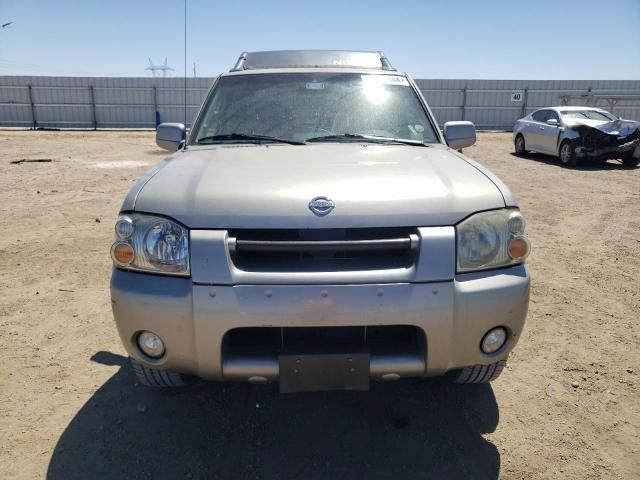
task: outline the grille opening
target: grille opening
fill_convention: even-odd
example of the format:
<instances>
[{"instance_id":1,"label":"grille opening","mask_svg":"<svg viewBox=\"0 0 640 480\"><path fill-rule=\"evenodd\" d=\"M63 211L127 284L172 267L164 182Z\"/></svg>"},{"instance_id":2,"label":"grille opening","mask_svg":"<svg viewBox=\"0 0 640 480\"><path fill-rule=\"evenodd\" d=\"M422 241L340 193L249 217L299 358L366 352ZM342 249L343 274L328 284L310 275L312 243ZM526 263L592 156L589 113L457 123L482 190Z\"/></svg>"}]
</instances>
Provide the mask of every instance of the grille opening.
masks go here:
<instances>
[{"instance_id":1,"label":"grille opening","mask_svg":"<svg viewBox=\"0 0 640 480\"><path fill-rule=\"evenodd\" d=\"M360 352L379 353L425 353L426 343L424 332L419 328L414 326L377 326L324 327L259 327L234 329L226 333L223 343L224 356L235 355L275 355L287 353L356 353Z\"/></svg>"},{"instance_id":2,"label":"grille opening","mask_svg":"<svg viewBox=\"0 0 640 480\"><path fill-rule=\"evenodd\" d=\"M305 229L229 230L232 259L236 267L243 271L262 272L324 272L359 271L409 268L414 265L417 253L417 232L415 228L369 228L365 229Z\"/></svg>"}]
</instances>

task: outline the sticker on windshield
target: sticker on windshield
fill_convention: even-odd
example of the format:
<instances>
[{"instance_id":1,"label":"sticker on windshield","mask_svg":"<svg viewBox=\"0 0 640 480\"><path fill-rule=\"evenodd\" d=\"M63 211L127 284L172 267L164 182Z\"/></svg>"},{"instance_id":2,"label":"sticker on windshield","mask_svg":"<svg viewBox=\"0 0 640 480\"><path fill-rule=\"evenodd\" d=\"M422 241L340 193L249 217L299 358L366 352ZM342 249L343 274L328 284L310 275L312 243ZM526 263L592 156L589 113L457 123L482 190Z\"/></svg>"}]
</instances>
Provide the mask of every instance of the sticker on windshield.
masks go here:
<instances>
[{"instance_id":1,"label":"sticker on windshield","mask_svg":"<svg viewBox=\"0 0 640 480\"><path fill-rule=\"evenodd\" d=\"M306 83L306 89L311 90L323 90L325 86L323 82L318 82L315 80Z\"/></svg>"},{"instance_id":2,"label":"sticker on windshield","mask_svg":"<svg viewBox=\"0 0 640 480\"><path fill-rule=\"evenodd\" d=\"M395 75L360 75L363 83L371 84L384 85L388 85L409 86L407 78L403 76Z\"/></svg>"}]
</instances>

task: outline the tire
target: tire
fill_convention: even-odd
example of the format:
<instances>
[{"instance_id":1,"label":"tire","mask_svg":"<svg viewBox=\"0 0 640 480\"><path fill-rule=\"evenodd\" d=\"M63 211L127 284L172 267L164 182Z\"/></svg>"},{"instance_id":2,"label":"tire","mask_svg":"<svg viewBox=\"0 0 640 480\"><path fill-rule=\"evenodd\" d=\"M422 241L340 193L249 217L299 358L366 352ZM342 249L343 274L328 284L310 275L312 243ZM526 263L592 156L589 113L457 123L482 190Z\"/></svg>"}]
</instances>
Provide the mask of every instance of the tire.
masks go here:
<instances>
[{"instance_id":1,"label":"tire","mask_svg":"<svg viewBox=\"0 0 640 480\"><path fill-rule=\"evenodd\" d=\"M577 164L577 160L574 147L573 148L572 142L568 140L565 140L561 143L558 154L561 164L565 166L574 166Z\"/></svg>"},{"instance_id":2,"label":"tire","mask_svg":"<svg viewBox=\"0 0 640 480\"><path fill-rule=\"evenodd\" d=\"M507 364L507 360L505 359L489 365L477 365L461 369L456 371L452 379L454 383L468 384L479 383L486 383L491 382L499 377Z\"/></svg>"},{"instance_id":3,"label":"tire","mask_svg":"<svg viewBox=\"0 0 640 480\"><path fill-rule=\"evenodd\" d=\"M149 387L154 387L171 388L186 386L183 376L176 372L169 370L164 370L152 369L147 367L132 359L130 359L132 368L139 382L143 385Z\"/></svg>"},{"instance_id":4,"label":"tire","mask_svg":"<svg viewBox=\"0 0 640 480\"><path fill-rule=\"evenodd\" d=\"M629 168L633 168L639 165L640 163L640 158L636 157L633 156L633 151L631 151L626 154L622 159L623 166Z\"/></svg>"},{"instance_id":5,"label":"tire","mask_svg":"<svg viewBox=\"0 0 640 480\"><path fill-rule=\"evenodd\" d=\"M522 134L518 134L515 139L514 143L515 153L517 155L523 155L527 153L526 147L525 140Z\"/></svg>"}]
</instances>

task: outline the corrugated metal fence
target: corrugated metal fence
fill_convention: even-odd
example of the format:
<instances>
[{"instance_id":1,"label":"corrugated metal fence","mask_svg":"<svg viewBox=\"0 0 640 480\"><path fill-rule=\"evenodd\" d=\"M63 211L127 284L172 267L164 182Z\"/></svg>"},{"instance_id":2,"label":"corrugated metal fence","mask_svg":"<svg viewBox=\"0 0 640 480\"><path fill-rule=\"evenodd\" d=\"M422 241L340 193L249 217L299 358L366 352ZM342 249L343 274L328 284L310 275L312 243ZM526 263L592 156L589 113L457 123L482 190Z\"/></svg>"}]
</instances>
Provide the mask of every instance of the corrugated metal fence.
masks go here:
<instances>
[{"instance_id":1,"label":"corrugated metal fence","mask_svg":"<svg viewBox=\"0 0 640 480\"><path fill-rule=\"evenodd\" d=\"M72 77L54 77L0 76L0 126L34 128L153 128L159 122L183 122L185 117L184 96L184 78ZM417 79L417 83L430 105L440 124L450 120L471 120L480 129L510 129L517 118L538 108L561 104L599 106L625 118L640 120L640 80L582 80L578 81L564 80L553 81L539 80L489 80ZM212 78L187 78L187 118L190 123L211 82Z\"/></svg>"},{"instance_id":2,"label":"corrugated metal fence","mask_svg":"<svg viewBox=\"0 0 640 480\"><path fill-rule=\"evenodd\" d=\"M79 77L36 77L5 76L0 78L0 125L18 127L81 128L154 128L157 120L164 122L184 122L184 79L178 78ZM195 115L198 107L212 80L208 78L189 78L187 88L187 117L190 121Z\"/></svg>"},{"instance_id":3,"label":"corrugated metal fence","mask_svg":"<svg viewBox=\"0 0 640 480\"><path fill-rule=\"evenodd\" d=\"M479 129L511 129L515 121L530 112L540 108L559 105L584 105L604 108L619 116L640 121L640 80L574 80L460 80L444 79L416 80L440 124L450 120L468 120L474 122Z\"/></svg>"}]
</instances>

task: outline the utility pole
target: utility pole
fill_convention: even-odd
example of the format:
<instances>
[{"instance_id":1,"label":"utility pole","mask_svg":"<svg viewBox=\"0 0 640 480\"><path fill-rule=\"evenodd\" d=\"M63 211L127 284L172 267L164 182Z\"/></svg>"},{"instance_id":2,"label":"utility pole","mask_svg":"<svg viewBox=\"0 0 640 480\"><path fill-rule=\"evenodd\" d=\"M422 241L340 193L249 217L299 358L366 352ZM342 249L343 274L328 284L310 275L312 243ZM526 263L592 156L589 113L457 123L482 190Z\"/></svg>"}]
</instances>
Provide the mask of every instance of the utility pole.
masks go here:
<instances>
[{"instance_id":1,"label":"utility pole","mask_svg":"<svg viewBox=\"0 0 640 480\"><path fill-rule=\"evenodd\" d=\"M167 64L167 60L166 56L163 65L154 65L150 57L148 59L149 65L150 66L145 69L151 71L153 77L156 77L156 72L162 72L162 77L166 77L168 71L174 71L174 69L168 66Z\"/></svg>"}]
</instances>

